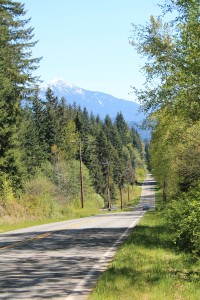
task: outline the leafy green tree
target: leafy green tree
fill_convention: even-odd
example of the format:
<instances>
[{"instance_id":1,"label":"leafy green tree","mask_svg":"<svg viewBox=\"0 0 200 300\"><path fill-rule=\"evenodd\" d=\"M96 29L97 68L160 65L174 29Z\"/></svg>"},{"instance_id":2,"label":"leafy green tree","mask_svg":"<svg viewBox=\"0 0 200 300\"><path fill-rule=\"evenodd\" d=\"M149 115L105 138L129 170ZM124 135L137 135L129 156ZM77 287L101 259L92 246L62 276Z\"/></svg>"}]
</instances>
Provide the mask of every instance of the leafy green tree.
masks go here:
<instances>
[{"instance_id":1,"label":"leafy green tree","mask_svg":"<svg viewBox=\"0 0 200 300\"><path fill-rule=\"evenodd\" d=\"M76 132L76 127L75 122L71 119L70 119L62 130L62 143L60 147L61 151L63 155L66 160L74 159L76 156L79 146L79 135L77 131Z\"/></svg>"},{"instance_id":2,"label":"leafy green tree","mask_svg":"<svg viewBox=\"0 0 200 300\"><path fill-rule=\"evenodd\" d=\"M164 22L164 19L160 17L150 17L150 23L144 26L134 26L134 35L131 43L136 47L137 51L147 57L148 59L143 68L146 74L146 78L145 89L136 93L144 106L144 110L154 110L153 118L155 127L151 144L151 154L154 173L158 176L160 182L164 187L171 185L175 188L182 177L182 188L188 180L187 190L192 183L191 176L189 176L193 171L188 172L188 178L185 171L184 180L183 177L183 168L179 169L180 166L186 165L186 148L183 144L184 132L188 126L190 129L199 119L200 104L199 97L199 90L200 46L199 41L200 35L199 26L200 6L197 0L191 1L185 0L183 1L173 0L165 2L163 6L163 12L166 13L176 10L176 18L171 22ZM182 162L178 155L178 148L183 157ZM196 158L194 163L198 165ZM195 173L195 167L192 163Z\"/></svg>"},{"instance_id":3,"label":"leafy green tree","mask_svg":"<svg viewBox=\"0 0 200 300\"><path fill-rule=\"evenodd\" d=\"M196 256L200 256L200 221L199 223L200 217L200 189L199 182L194 189L190 189L187 193L183 193L183 194L172 201L167 205L167 211L168 225L174 236L174 241L177 247L182 250L192 252Z\"/></svg>"},{"instance_id":4,"label":"leafy green tree","mask_svg":"<svg viewBox=\"0 0 200 300\"><path fill-rule=\"evenodd\" d=\"M147 169L148 169L150 173L151 171L151 159L149 151L150 145L150 141L146 139L145 139L144 143L145 141L145 156L147 165Z\"/></svg>"},{"instance_id":5,"label":"leafy green tree","mask_svg":"<svg viewBox=\"0 0 200 300\"><path fill-rule=\"evenodd\" d=\"M144 26L134 26L134 36L131 42L136 48L138 52L147 57L147 61L142 69L146 74L145 90L135 90L138 97L143 105L145 110L150 112L150 119L153 125L152 139L150 145L150 154L151 158L152 172L163 188L163 200L168 199L169 214L167 217L170 224L170 228L174 230L176 243L179 248L199 254L199 184L200 154L199 150L200 114L200 84L199 78L200 70L200 5L199 0L167 0L162 6L164 14L173 12L172 17L175 15L175 19L168 23L164 21L164 17L151 17L150 23Z\"/></svg>"},{"instance_id":6,"label":"leafy green tree","mask_svg":"<svg viewBox=\"0 0 200 300\"><path fill-rule=\"evenodd\" d=\"M178 182L180 190L186 193L191 187L195 187L198 183L200 176L200 149L199 145L200 137L200 122L195 122L195 124L189 125L187 122L186 126L182 126L182 132L181 141L177 145L174 155L176 158L176 173L179 178Z\"/></svg>"},{"instance_id":7,"label":"leafy green tree","mask_svg":"<svg viewBox=\"0 0 200 300\"><path fill-rule=\"evenodd\" d=\"M165 14L175 10L177 17L171 22L166 22L160 17L156 18L152 16L149 24L142 26L133 26L133 38L130 43L137 49L137 52L147 57L147 61L142 69L146 74L145 90L135 90L138 97L144 105L145 110L158 109L163 105L167 106L174 115L180 114L194 121L199 119L200 115L199 89L200 55L200 51L199 36L200 38L199 21L200 9L199 0L192 1L188 0L181 1L175 0L170 0L164 3L163 10Z\"/></svg>"}]
</instances>

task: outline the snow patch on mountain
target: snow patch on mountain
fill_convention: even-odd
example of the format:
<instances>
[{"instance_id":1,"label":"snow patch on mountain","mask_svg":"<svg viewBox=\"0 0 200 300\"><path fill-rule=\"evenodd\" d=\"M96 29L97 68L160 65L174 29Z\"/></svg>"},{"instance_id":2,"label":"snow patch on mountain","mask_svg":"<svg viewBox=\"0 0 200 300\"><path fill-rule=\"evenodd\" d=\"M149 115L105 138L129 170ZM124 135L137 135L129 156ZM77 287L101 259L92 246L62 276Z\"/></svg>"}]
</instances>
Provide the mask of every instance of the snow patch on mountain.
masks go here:
<instances>
[{"instance_id":1,"label":"snow patch on mountain","mask_svg":"<svg viewBox=\"0 0 200 300\"><path fill-rule=\"evenodd\" d=\"M52 80L47 84L51 86L56 86L61 88L65 88L67 87L73 89L77 88L76 87L74 84L70 83L69 83L63 79L61 78L56 78Z\"/></svg>"},{"instance_id":2,"label":"snow patch on mountain","mask_svg":"<svg viewBox=\"0 0 200 300\"><path fill-rule=\"evenodd\" d=\"M73 84L68 82L61 78L55 78L46 84L42 85L41 88L43 90L48 88L49 87L57 94L62 94L64 95L66 93L73 93L82 94L84 93L83 89L80 88ZM56 96L61 96L59 95L58 95Z\"/></svg>"},{"instance_id":3,"label":"snow patch on mountain","mask_svg":"<svg viewBox=\"0 0 200 300\"><path fill-rule=\"evenodd\" d=\"M104 106L102 102L99 100L99 104L102 106Z\"/></svg>"},{"instance_id":4,"label":"snow patch on mountain","mask_svg":"<svg viewBox=\"0 0 200 300\"><path fill-rule=\"evenodd\" d=\"M83 109L85 106L89 113L93 113L95 115L99 115L102 120L108 115L114 120L116 117L117 113L122 112L125 120L130 124L141 124L145 117L143 113L139 111L140 105L135 102L117 98L111 95L97 91L90 91L79 87L60 78L55 78L48 83L41 86L40 93L40 97L45 100L45 94L48 86L50 87L59 100L63 97L66 99L66 103L72 105L75 103Z\"/></svg>"}]
</instances>

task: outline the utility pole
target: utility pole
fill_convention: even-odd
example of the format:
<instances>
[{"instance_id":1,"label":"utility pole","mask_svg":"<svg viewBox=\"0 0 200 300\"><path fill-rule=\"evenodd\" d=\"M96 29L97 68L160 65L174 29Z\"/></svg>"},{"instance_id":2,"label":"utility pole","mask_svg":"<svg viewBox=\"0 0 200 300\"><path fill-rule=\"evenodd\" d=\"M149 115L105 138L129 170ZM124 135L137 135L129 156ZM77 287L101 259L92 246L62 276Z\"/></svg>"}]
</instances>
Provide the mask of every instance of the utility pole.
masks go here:
<instances>
[{"instance_id":1,"label":"utility pole","mask_svg":"<svg viewBox=\"0 0 200 300\"><path fill-rule=\"evenodd\" d=\"M79 150L80 166L80 172L81 188L81 203L83 209L84 207L84 199L83 184L83 179L82 164L82 160L81 145L81 139L78 141L80 142L79 145Z\"/></svg>"},{"instance_id":2,"label":"utility pole","mask_svg":"<svg viewBox=\"0 0 200 300\"><path fill-rule=\"evenodd\" d=\"M108 173L108 209L110 212L111 208L110 193L110 176L109 163L107 163Z\"/></svg>"},{"instance_id":3,"label":"utility pole","mask_svg":"<svg viewBox=\"0 0 200 300\"><path fill-rule=\"evenodd\" d=\"M120 176L120 194L121 206L121 210L122 208L122 176Z\"/></svg>"},{"instance_id":4,"label":"utility pole","mask_svg":"<svg viewBox=\"0 0 200 300\"><path fill-rule=\"evenodd\" d=\"M129 185L129 181L128 183L128 202L130 202L130 196Z\"/></svg>"},{"instance_id":5,"label":"utility pole","mask_svg":"<svg viewBox=\"0 0 200 300\"><path fill-rule=\"evenodd\" d=\"M111 205L110 192L110 162L106 162L104 163L100 163L103 165L107 165L107 183L108 197L108 208L109 212L111 209Z\"/></svg>"}]
</instances>

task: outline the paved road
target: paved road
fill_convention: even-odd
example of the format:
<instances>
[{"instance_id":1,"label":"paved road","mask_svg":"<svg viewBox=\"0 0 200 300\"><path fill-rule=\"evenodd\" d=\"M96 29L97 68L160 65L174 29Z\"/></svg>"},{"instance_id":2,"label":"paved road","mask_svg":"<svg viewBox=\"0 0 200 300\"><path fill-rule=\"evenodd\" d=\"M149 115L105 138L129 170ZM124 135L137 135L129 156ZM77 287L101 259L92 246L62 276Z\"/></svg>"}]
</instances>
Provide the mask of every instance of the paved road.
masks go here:
<instances>
[{"instance_id":1,"label":"paved road","mask_svg":"<svg viewBox=\"0 0 200 300\"><path fill-rule=\"evenodd\" d=\"M101 272L105 270L112 258L117 248L124 240L130 229L136 225L145 212L142 209L143 204L147 203L154 209L154 183L150 175L148 175L142 190L141 201L134 211L130 212L117 213L97 216L31 227L27 229L19 230L14 231L0 235L0 299L63 299L70 300L75 299L79 300L87 298L87 296Z\"/></svg>"}]
</instances>

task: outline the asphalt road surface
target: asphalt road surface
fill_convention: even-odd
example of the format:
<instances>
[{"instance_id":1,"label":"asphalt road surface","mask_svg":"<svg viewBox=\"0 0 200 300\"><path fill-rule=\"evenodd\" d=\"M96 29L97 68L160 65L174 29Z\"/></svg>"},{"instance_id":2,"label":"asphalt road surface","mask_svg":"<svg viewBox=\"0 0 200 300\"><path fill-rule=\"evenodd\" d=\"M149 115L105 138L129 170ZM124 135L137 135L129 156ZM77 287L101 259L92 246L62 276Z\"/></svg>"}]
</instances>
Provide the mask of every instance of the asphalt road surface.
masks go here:
<instances>
[{"instance_id":1,"label":"asphalt road surface","mask_svg":"<svg viewBox=\"0 0 200 300\"><path fill-rule=\"evenodd\" d=\"M112 258L116 250L126 237L131 229L136 225L144 214L143 204L147 204L154 209L154 181L149 174L143 185L140 204L133 211L129 212L116 213L101 215L61 222L37 226L25 229L17 230L8 233L0 234L0 299L63 299L70 300L75 299L79 300L86 299L99 275L105 270Z\"/></svg>"}]
</instances>

